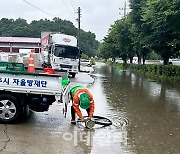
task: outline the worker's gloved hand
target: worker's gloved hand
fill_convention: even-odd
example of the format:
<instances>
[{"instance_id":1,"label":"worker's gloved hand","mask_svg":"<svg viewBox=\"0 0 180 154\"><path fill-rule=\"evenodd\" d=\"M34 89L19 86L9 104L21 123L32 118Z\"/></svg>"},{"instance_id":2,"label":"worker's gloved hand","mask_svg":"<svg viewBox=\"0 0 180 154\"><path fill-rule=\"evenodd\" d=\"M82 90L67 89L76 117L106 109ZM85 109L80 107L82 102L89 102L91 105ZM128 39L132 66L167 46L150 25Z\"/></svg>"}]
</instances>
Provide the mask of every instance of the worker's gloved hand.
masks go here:
<instances>
[{"instance_id":1,"label":"worker's gloved hand","mask_svg":"<svg viewBox=\"0 0 180 154\"><path fill-rule=\"evenodd\" d=\"M92 117L88 117L87 120L91 120Z\"/></svg>"},{"instance_id":2,"label":"worker's gloved hand","mask_svg":"<svg viewBox=\"0 0 180 154\"><path fill-rule=\"evenodd\" d=\"M81 122L84 122L84 117L82 117L81 120Z\"/></svg>"}]
</instances>

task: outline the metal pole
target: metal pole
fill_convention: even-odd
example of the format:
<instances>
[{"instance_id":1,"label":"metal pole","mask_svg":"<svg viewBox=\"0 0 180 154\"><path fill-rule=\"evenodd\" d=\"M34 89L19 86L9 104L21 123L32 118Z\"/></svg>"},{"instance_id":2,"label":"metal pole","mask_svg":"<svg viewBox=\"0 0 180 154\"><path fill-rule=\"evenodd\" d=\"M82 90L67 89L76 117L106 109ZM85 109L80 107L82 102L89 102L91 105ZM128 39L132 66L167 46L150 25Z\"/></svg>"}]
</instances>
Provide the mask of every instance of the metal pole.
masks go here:
<instances>
[{"instance_id":1,"label":"metal pole","mask_svg":"<svg viewBox=\"0 0 180 154\"><path fill-rule=\"evenodd\" d=\"M124 11L123 15L125 19L127 12L127 4L125 0L124 7L118 9L121 11ZM121 14L120 11L119 14Z\"/></svg>"},{"instance_id":2,"label":"metal pole","mask_svg":"<svg viewBox=\"0 0 180 154\"><path fill-rule=\"evenodd\" d=\"M124 11L124 18L126 15L126 2L125 0Z\"/></svg>"},{"instance_id":3,"label":"metal pole","mask_svg":"<svg viewBox=\"0 0 180 154\"><path fill-rule=\"evenodd\" d=\"M80 58L81 60L80 53L80 17L81 13L80 15L81 11L80 7L78 7L78 35L77 42L77 46L79 50L79 60L78 69L80 72Z\"/></svg>"}]
</instances>

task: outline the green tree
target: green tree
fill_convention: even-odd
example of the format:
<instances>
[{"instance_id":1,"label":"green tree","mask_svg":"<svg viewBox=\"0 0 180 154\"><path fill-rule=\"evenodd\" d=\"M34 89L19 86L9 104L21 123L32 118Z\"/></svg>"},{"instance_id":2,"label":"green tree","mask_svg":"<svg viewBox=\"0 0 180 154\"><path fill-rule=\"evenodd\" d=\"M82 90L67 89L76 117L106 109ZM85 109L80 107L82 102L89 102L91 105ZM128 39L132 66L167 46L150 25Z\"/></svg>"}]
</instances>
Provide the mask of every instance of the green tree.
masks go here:
<instances>
[{"instance_id":1,"label":"green tree","mask_svg":"<svg viewBox=\"0 0 180 154\"><path fill-rule=\"evenodd\" d=\"M15 20L11 19L2 18L0 21L0 35L3 36L11 36L11 33L12 29L11 28L14 21Z\"/></svg>"},{"instance_id":2,"label":"green tree","mask_svg":"<svg viewBox=\"0 0 180 154\"><path fill-rule=\"evenodd\" d=\"M88 55L89 57L96 56L97 54L97 49L99 44L98 41L95 40L95 36L96 37L94 33L92 33L89 31L90 32L86 32L82 30L80 32L80 48L84 54Z\"/></svg>"},{"instance_id":3,"label":"green tree","mask_svg":"<svg viewBox=\"0 0 180 154\"><path fill-rule=\"evenodd\" d=\"M178 0L171 0L173 1L165 0L147 0L146 4L143 8L143 13L142 15L144 23L143 27L147 28L147 29L150 33L150 35L146 36L146 40L150 43L148 43L148 47L152 49L156 52L162 56L165 65L168 64L169 58L174 56L175 55L179 54L180 48L179 49L180 43L179 45L180 35L180 31L178 27L179 24L180 26L179 16L180 18L180 10L179 12L180 5L180 1Z\"/></svg>"},{"instance_id":4,"label":"green tree","mask_svg":"<svg viewBox=\"0 0 180 154\"><path fill-rule=\"evenodd\" d=\"M111 57L111 53L110 50L111 52L111 47L109 43L108 45L108 42L103 42L100 44L99 51L99 56L106 60Z\"/></svg>"},{"instance_id":5,"label":"green tree","mask_svg":"<svg viewBox=\"0 0 180 154\"><path fill-rule=\"evenodd\" d=\"M110 29L107 37L105 37L104 42L101 47L100 49L101 53L101 55L106 56L113 59L114 62L116 60L114 59L121 57L123 60L125 64L126 62L129 57L132 64L132 58L133 60L134 53L131 36L130 27L129 19L127 18L123 18L125 19L117 20L114 25L112 25Z\"/></svg>"},{"instance_id":6,"label":"green tree","mask_svg":"<svg viewBox=\"0 0 180 154\"><path fill-rule=\"evenodd\" d=\"M130 62L131 64L135 53L134 52L132 41L132 37L130 29L131 27L129 20L129 18L125 18L121 20L119 20L115 23L115 27L114 29L116 34L115 35L117 42L117 46L119 50L119 57L121 57L126 64L127 57L128 58L130 59Z\"/></svg>"},{"instance_id":7,"label":"green tree","mask_svg":"<svg viewBox=\"0 0 180 154\"><path fill-rule=\"evenodd\" d=\"M33 20L29 25L26 21L26 20L20 18L15 20L11 19L2 18L0 21L0 36L4 36L25 37L31 37L40 38L41 36L41 32L43 31L56 32L60 32L64 34L72 35L76 37L77 37L77 29L70 21L59 19L61 18L55 18L52 20L45 19L37 20ZM80 47L81 50L90 57L93 56L97 55L97 51L99 44L99 42L95 39L96 37L94 33L88 32L81 30Z\"/></svg>"},{"instance_id":8,"label":"green tree","mask_svg":"<svg viewBox=\"0 0 180 154\"><path fill-rule=\"evenodd\" d=\"M131 35L133 46L133 48L138 58L138 63L141 63L141 58L143 58L143 63L144 65L145 61L147 55L149 51L147 47L146 46L146 40L144 40L144 36L146 36L146 31L143 31L146 29L142 29L142 23L143 25L142 16L142 7L146 4L146 0L130 0L130 7L132 10L129 15L128 14L130 21L131 25L130 32L131 30Z\"/></svg>"}]
</instances>

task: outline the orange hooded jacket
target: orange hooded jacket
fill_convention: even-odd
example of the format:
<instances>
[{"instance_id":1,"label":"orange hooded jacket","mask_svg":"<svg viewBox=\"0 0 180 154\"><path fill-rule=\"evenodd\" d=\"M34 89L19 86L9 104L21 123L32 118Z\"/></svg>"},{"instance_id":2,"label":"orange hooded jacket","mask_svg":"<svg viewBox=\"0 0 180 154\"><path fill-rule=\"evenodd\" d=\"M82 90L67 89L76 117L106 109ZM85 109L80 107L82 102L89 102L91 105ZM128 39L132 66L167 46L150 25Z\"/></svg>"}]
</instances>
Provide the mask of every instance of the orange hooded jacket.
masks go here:
<instances>
[{"instance_id":1,"label":"orange hooded jacket","mask_svg":"<svg viewBox=\"0 0 180 154\"><path fill-rule=\"evenodd\" d=\"M92 94L86 89L84 88L80 89L79 89L74 92L73 101L73 107L77 115L81 118L83 117L81 112L79 108L80 102L80 98L79 97L81 93L85 93L89 95L90 102L90 106L89 117L92 117L94 113L94 102Z\"/></svg>"}]
</instances>

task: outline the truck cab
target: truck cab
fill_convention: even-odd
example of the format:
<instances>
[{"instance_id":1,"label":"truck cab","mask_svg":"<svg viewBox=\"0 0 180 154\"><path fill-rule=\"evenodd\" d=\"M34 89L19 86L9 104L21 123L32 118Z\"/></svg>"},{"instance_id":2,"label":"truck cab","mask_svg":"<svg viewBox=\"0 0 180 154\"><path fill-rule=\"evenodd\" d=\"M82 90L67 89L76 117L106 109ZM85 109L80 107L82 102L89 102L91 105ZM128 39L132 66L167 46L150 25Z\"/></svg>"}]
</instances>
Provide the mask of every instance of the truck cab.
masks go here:
<instances>
[{"instance_id":1,"label":"truck cab","mask_svg":"<svg viewBox=\"0 0 180 154\"><path fill-rule=\"evenodd\" d=\"M45 62L51 65L52 68L55 69L66 70L73 78L78 72L78 65L79 65L78 61L80 54L79 50L77 47L77 39L73 36L57 33L49 33L45 35L42 37L41 44L41 50L44 58L44 62Z\"/></svg>"},{"instance_id":2,"label":"truck cab","mask_svg":"<svg viewBox=\"0 0 180 154\"><path fill-rule=\"evenodd\" d=\"M72 75L72 77L76 77L75 76L78 72L78 63L79 51L76 47L70 46L54 45L52 49L51 54L52 68L57 69L67 70L70 75Z\"/></svg>"}]
</instances>

